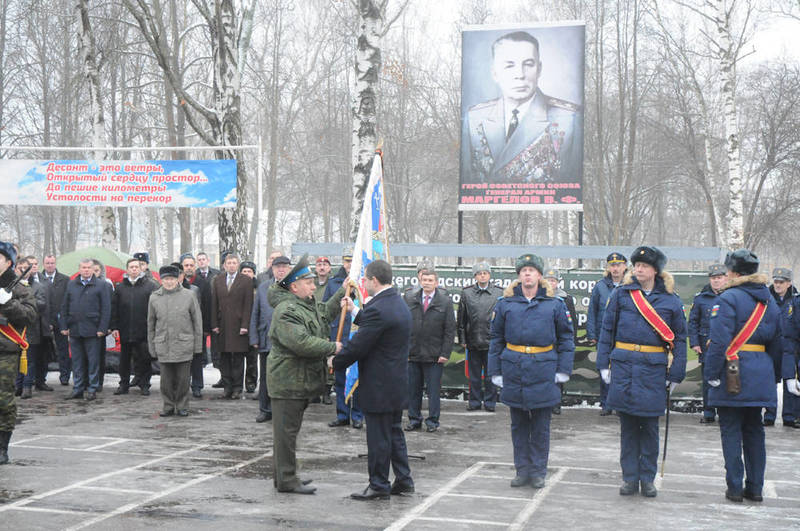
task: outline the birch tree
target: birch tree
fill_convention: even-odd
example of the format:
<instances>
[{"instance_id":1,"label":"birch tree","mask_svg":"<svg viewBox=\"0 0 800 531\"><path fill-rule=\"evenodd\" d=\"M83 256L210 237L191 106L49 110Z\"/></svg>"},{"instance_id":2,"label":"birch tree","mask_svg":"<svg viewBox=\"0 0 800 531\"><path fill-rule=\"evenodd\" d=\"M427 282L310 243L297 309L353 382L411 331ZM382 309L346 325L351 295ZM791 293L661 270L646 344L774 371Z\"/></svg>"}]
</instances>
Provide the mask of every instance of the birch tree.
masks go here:
<instances>
[{"instance_id":1,"label":"birch tree","mask_svg":"<svg viewBox=\"0 0 800 531\"><path fill-rule=\"evenodd\" d=\"M76 6L76 13L78 21L78 47L82 65L84 78L87 85L90 111L91 131L90 139L94 148L102 148L106 147L105 126L102 91L100 79L100 71L96 55L96 42L89 15L89 0L78 0ZM116 251L118 247L116 224L116 217L113 208L108 206L99 208L102 226L102 246ZM92 153L93 160L102 161L106 159L106 151L97 150Z\"/></svg>"}]
</instances>

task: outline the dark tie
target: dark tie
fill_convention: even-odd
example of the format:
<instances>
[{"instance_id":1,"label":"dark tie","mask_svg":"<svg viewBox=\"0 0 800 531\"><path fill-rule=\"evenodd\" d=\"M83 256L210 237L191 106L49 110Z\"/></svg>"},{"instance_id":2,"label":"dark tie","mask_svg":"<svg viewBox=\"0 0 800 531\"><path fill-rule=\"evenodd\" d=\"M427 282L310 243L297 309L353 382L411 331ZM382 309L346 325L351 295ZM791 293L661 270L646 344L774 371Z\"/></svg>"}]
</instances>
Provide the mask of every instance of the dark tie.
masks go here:
<instances>
[{"instance_id":1,"label":"dark tie","mask_svg":"<svg viewBox=\"0 0 800 531\"><path fill-rule=\"evenodd\" d=\"M51 277L48 277L49 282L52 284L54 281L54 276L49 276Z\"/></svg>"},{"instance_id":2,"label":"dark tie","mask_svg":"<svg viewBox=\"0 0 800 531\"><path fill-rule=\"evenodd\" d=\"M430 295L425 295L423 303L423 312L426 312L429 306L430 300Z\"/></svg>"},{"instance_id":3,"label":"dark tie","mask_svg":"<svg viewBox=\"0 0 800 531\"><path fill-rule=\"evenodd\" d=\"M512 117L510 121L507 135L506 140L508 141L518 126L519 121L518 120L518 110L514 109L512 112Z\"/></svg>"},{"instance_id":4,"label":"dark tie","mask_svg":"<svg viewBox=\"0 0 800 531\"><path fill-rule=\"evenodd\" d=\"M207 274L207 272L201 271L201 274L204 279L206 278Z\"/></svg>"}]
</instances>

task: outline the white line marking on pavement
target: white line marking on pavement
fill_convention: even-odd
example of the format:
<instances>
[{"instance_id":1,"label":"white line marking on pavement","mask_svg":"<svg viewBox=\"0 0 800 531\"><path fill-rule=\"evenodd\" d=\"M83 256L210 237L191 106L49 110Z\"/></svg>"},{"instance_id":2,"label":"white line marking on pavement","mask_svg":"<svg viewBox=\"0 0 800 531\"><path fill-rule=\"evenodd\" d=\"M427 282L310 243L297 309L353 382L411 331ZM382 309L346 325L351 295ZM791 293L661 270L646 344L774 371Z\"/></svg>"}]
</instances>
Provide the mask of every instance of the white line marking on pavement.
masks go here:
<instances>
[{"instance_id":1,"label":"white line marking on pavement","mask_svg":"<svg viewBox=\"0 0 800 531\"><path fill-rule=\"evenodd\" d=\"M112 441L108 442L95 446L83 449L86 451L94 451L105 448L111 446L127 442L129 441L126 439L119 439Z\"/></svg>"},{"instance_id":2,"label":"white line marking on pavement","mask_svg":"<svg viewBox=\"0 0 800 531\"><path fill-rule=\"evenodd\" d=\"M476 474L472 477L484 479L499 479L503 480L509 478L506 476L495 475L481 474Z\"/></svg>"},{"instance_id":3,"label":"white line marking on pavement","mask_svg":"<svg viewBox=\"0 0 800 531\"><path fill-rule=\"evenodd\" d=\"M509 530L519 530L523 529L524 525L528 522L552 488L559 483L567 471L567 468L560 468L547 482L546 486L537 492L531 502L522 510L514 521L509 527Z\"/></svg>"},{"instance_id":4,"label":"white line marking on pavement","mask_svg":"<svg viewBox=\"0 0 800 531\"><path fill-rule=\"evenodd\" d=\"M473 525L494 526L504 527L509 525L509 523L505 522L487 521L483 520L463 519L439 517L418 517L416 520L439 522L445 522L469 524Z\"/></svg>"},{"instance_id":5,"label":"white line marking on pavement","mask_svg":"<svg viewBox=\"0 0 800 531\"><path fill-rule=\"evenodd\" d=\"M0 512L24 506L47 497L51 496L103 479L146 467L169 459L176 456L206 448L209 445L200 445L195 447L180 451L170 455L157 458L136 465L91 477L68 485L18 500L10 504L0 505Z\"/></svg>"},{"instance_id":6,"label":"white line marking on pavement","mask_svg":"<svg viewBox=\"0 0 800 531\"><path fill-rule=\"evenodd\" d=\"M30 507L24 506L15 508L12 510L20 511L37 512L59 514L69 515L86 516L93 514L85 511L69 510L38 507Z\"/></svg>"},{"instance_id":7,"label":"white line marking on pavement","mask_svg":"<svg viewBox=\"0 0 800 531\"><path fill-rule=\"evenodd\" d=\"M85 486L76 487L76 489L86 490L90 490L116 493L135 494L148 495L153 493L153 491L149 491L132 489L126 489L107 487Z\"/></svg>"},{"instance_id":8,"label":"white line marking on pavement","mask_svg":"<svg viewBox=\"0 0 800 531\"><path fill-rule=\"evenodd\" d=\"M409 523L418 518L428 509L457 486L484 466L484 462L477 462L444 485L439 489L427 498L419 505L413 508L402 517L384 530L386 531L399 531L406 527Z\"/></svg>"},{"instance_id":9,"label":"white line marking on pavement","mask_svg":"<svg viewBox=\"0 0 800 531\"><path fill-rule=\"evenodd\" d=\"M37 446L33 445L22 445L17 448L53 451L52 450L72 452L88 452L118 456L142 457L167 456L171 454L163 454L152 452L134 452L107 450L101 449L62 447ZM239 461L235 459L211 457L193 456L175 456L176 459L196 460L200 461L221 462L238 463Z\"/></svg>"},{"instance_id":10,"label":"white line marking on pavement","mask_svg":"<svg viewBox=\"0 0 800 531\"><path fill-rule=\"evenodd\" d=\"M461 493L447 493L444 497L459 497L468 498L485 499L502 500L519 501L523 501L527 502L532 499L529 497L499 496L477 494Z\"/></svg>"},{"instance_id":11,"label":"white line marking on pavement","mask_svg":"<svg viewBox=\"0 0 800 531\"><path fill-rule=\"evenodd\" d=\"M775 482L771 480L764 480L763 491L762 493L764 498L778 498L777 492L775 486Z\"/></svg>"},{"instance_id":12,"label":"white line marking on pavement","mask_svg":"<svg viewBox=\"0 0 800 531\"><path fill-rule=\"evenodd\" d=\"M28 442L40 440L51 436L47 435L41 435L43 436L39 436L21 440L11 443L10 446L15 446L22 445Z\"/></svg>"},{"instance_id":13,"label":"white line marking on pavement","mask_svg":"<svg viewBox=\"0 0 800 531\"><path fill-rule=\"evenodd\" d=\"M246 461L237 464L212 474L207 474L182 484L174 486L152 494L142 501L130 503L109 512L67 528L66 531L76 531L128 512L136 508L151 502L157 499L220 476L226 473L237 470L244 467L271 456L271 452L268 452Z\"/></svg>"}]
</instances>

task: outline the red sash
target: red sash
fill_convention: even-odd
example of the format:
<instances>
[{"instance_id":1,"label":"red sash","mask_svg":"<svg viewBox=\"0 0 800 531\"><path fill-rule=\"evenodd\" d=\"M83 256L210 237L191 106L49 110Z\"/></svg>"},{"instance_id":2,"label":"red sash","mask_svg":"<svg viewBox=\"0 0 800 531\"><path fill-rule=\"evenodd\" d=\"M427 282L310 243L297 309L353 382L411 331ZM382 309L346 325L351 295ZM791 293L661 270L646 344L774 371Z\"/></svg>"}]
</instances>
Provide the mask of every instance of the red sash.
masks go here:
<instances>
[{"instance_id":1,"label":"red sash","mask_svg":"<svg viewBox=\"0 0 800 531\"><path fill-rule=\"evenodd\" d=\"M12 325L8 324L9 325L0 325L0 331L3 335L16 344L24 351L28 349L29 345L25 337L26 333L24 329L21 335L16 330Z\"/></svg>"},{"instance_id":2,"label":"red sash","mask_svg":"<svg viewBox=\"0 0 800 531\"><path fill-rule=\"evenodd\" d=\"M630 293L634 304L639 312L645 319L655 330L664 342L668 343L670 351L673 347L674 337L674 333L643 295L642 290L630 290Z\"/></svg>"},{"instance_id":3,"label":"red sash","mask_svg":"<svg viewBox=\"0 0 800 531\"><path fill-rule=\"evenodd\" d=\"M755 307L744 326L734 338L727 348L725 354L727 360L739 360L738 352L744 344L746 344L759 325L766 311L766 303L758 302Z\"/></svg>"}]
</instances>

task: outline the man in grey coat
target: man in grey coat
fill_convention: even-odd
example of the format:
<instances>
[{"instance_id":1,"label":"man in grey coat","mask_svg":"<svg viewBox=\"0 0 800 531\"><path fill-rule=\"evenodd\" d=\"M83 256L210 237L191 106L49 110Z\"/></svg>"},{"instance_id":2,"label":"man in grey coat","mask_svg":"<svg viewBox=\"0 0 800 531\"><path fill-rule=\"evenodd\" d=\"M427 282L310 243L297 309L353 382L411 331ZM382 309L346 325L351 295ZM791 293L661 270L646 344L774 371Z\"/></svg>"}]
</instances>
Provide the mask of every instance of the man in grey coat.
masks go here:
<instances>
[{"instance_id":1,"label":"man in grey coat","mask_svg":"<svg viewBox=\"0 0 800 531\"><path fill-rule=\"evenodd\" d=\"M198 299L191 291L181 286L179 282L180 271L177 266L169 265L158 270L163 285L151 294L148 305L148 341L150 354L159 360L161 368L161 381L160 386L163 402L162 417L172 416L177 412L177 416L188 416L190 366L194 354L202 351L203 330L202 317Z\"/></svg>"}]
</instances>

